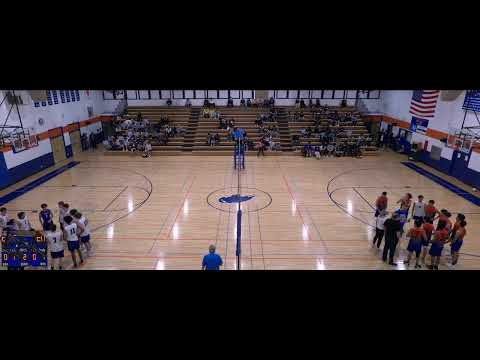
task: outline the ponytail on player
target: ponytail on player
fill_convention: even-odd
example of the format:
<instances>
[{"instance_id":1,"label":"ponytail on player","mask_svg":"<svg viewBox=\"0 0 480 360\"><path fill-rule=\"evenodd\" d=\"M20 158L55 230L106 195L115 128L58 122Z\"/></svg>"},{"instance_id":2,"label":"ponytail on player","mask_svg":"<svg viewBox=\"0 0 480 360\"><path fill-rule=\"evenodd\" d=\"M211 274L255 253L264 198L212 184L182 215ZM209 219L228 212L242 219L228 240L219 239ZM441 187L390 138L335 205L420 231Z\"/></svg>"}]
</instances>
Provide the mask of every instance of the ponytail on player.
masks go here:
<instances>
[{"instance_id":1,"label":"ponytail on player","mask_svg":"<svg viewBox=\"0 0 480 360\"><path fill-rule=\"evenodd\" d=\"M81 213L77 211L75 214L72 215L77 219L80 219L82 217L82 213Z\"/></svg>"},{"instance_id":2,"label":"ponytail on player","mask_svg":"<svg viewBox=\"0 0 480 360\"><path fill-rule=\"evenodd\" d=\"M64 217L64 221L68 224L70 224L73 220L74 219L70 216L68 215Z\"/></svg>"},{"instance_id":3,"label":"ponytail on player","mask_svg":"<svg viewBox=\"0 0 480 360\"><path fill-rule=\"evenodd\" d=\"M441 220L442 221L438 221L437 226L437 230L441 230L445 229L447 223L446 222Z\"/></svg>"}]
</instances>

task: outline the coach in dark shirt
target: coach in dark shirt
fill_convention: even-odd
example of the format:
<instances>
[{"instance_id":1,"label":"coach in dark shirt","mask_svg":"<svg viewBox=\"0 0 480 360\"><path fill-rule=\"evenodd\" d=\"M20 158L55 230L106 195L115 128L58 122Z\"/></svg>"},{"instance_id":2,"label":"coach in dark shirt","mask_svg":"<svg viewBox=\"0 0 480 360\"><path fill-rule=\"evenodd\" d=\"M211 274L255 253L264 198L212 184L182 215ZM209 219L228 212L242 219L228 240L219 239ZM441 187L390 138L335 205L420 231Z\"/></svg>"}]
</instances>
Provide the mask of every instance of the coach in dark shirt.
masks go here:
<instances>
[{"instance_id":1,"label":"coach in dark shirt","mask_svg":"<svg viewBox=\"0 0 480 360\"><path fill-rule=\"evenodd\" d=\"M205 255L202 262L202 270L220 270L220 266L222 266L223 262L220 256L219 255L215 253L216 248L215 245L210 245L209 248L209 254Z\"/></svg>"},{"instance_id":2,"label":"coach in dark shirt","mask_svg":"<svg viewBox=\"0 0 480 360\"><path fill-rule=\"evenodd\" d=\"M393 262L395 252L398 241L398 234L401 229L401 225L399 219L398 214L394 213L391 218L386 220L384 224L385 230L385 243L383 253L383 259L384 263L387 259L387 256L389 256L389 260L388 264L391 265L396 266L397 264Z\"/></svg>"}]
</instances>

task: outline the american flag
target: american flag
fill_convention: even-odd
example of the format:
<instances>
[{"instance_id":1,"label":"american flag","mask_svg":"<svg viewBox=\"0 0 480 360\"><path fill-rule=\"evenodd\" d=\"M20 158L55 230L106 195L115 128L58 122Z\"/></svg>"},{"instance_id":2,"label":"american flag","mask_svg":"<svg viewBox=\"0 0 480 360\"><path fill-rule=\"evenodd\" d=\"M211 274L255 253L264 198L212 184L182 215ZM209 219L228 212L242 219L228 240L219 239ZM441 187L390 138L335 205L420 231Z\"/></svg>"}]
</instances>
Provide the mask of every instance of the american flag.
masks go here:
<instances>
[{"instance_id":1,"label":"american flag","mask_svg":"<svg viewBox=\"0 0 480 360\"><path fill-rule=\"evenodd\" d=\"M440 90L415 90L411 99L410 112L412 114L418 116L422 118L429 118L434 117L435 110L437 102L440 92Z\"/></svg>"}]
</instances>

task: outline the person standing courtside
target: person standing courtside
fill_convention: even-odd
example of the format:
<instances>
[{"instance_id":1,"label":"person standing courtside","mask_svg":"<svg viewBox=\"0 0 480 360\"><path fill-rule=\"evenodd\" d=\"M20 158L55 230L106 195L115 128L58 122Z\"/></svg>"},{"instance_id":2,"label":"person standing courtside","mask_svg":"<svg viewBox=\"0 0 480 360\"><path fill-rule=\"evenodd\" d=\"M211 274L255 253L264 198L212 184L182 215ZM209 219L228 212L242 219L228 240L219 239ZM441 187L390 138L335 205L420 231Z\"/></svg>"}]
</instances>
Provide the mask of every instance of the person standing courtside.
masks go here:
<instances>
[{"instance_id":1,"label":"person standing courtside","mask_svg":"<svg viewBox=\"0 0 480 360\"><path fill-rule=\"evenodd\" d=\"M383 261L386 262L387 260L387 255L389 258L388 264L394 266L398 265L393 261L395 253L399 238L398 239L398 234L401 230L401 224L400 226L399 216L397 213L393 213L392 217L386 220L384 224L385 232L385 242L383 254Z\"/></svg>"},{"instance_id":2,"label":"person standing courtside","mask_svg":"<svg viewBox=\"0 0 480 360\"><path fill-rule=\"evenodd\" d=\"M219 255L215 253L216 248L213 244L209 246L209 254L205 255L202 262L202 270L220 270L220 266L224 265L223 264L223 261Z\"/></svg>"},{"instance_id":3,"label":"person standing courtside","mask_svg":"<svg viewBox=\"0 0 480 360\"><path fill-rule=\"evenodd\" d=\"M381 212L387 209L388 203L387 192L382 192L381 196L378 197L376 201L376 207L375 216L376 218L379 214Z\"/></svg>"}]
</instances>

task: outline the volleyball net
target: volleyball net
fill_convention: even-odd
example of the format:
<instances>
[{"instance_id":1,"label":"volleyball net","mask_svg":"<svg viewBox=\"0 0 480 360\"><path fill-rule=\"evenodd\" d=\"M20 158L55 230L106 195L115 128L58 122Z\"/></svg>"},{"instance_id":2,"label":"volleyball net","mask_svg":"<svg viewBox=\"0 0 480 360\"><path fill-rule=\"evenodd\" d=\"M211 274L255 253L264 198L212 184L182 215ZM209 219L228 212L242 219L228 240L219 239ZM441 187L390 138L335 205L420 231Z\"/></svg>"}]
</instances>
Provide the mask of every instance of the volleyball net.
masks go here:
<instances>
[{"instance_id":1,"label":"volleyball net","mask_svg":"<svg viewBox=\"0 0 480 360\"><path fill-rule=\"evenodd\" d=\"M236 248L237 270L241 270L241 227L242 221L241 198L241 171L245 169L245 145L243 139L243 131L240 129L235 132L235 138L234 155L233 153L234 161L234 169L237 173L237 192L236 196L237 204L237 215L236 238Z\"/></svg>"}]
</instances>

